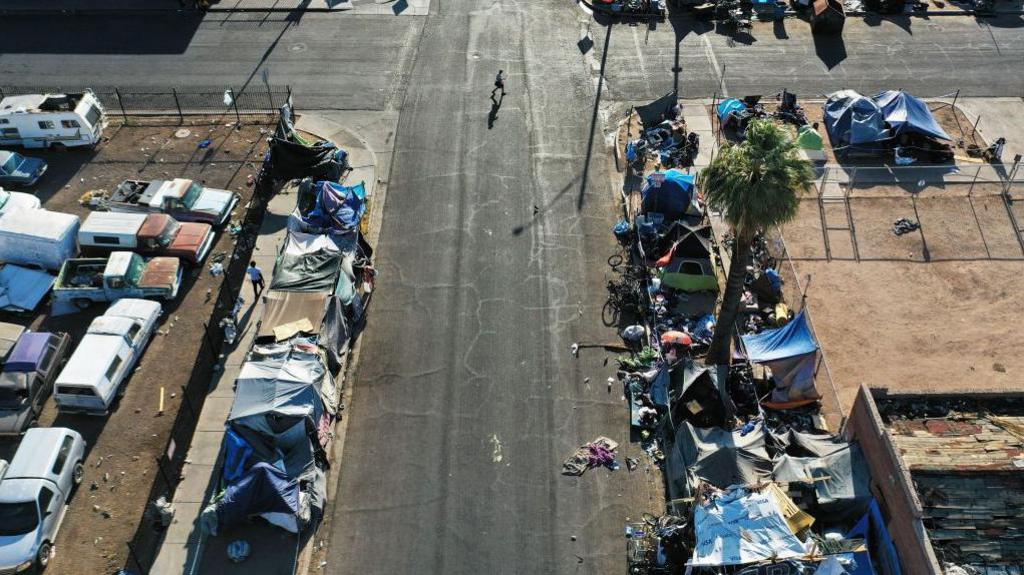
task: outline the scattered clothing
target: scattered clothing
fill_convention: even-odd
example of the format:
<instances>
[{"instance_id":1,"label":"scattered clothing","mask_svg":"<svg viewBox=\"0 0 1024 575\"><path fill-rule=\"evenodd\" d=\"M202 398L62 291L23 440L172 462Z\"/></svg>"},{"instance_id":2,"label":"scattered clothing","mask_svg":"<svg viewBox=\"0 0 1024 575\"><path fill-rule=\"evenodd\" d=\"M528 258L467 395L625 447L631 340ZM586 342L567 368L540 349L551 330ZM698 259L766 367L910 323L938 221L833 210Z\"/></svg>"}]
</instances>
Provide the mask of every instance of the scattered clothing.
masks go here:
<instances>
[{"instance_id":1,"label":"scattered clothing","mask_svg":"<svg viewBox=\"0 0 1024 575\"><path fill-rule=\"evenodd\" d=\"M604 466L614 470L618 468L614 452L618 445L615 441L603 436L580 447L568 458L563 462L562 475L581 476L588 470L600 466Z\"/></svg>"},{"instance_id":2,"label":"scattered clothing","mask_svg":"<svg viewBox=\"0 0 1024 575\"><path fill-rule=\"evenodd\" d=\"M921 225L917 222L906 218L901 218L895 222L892 229L892 233L897 236L901 236L905 234L910 233L919 229Z\"/></svg>"}]
</instances>

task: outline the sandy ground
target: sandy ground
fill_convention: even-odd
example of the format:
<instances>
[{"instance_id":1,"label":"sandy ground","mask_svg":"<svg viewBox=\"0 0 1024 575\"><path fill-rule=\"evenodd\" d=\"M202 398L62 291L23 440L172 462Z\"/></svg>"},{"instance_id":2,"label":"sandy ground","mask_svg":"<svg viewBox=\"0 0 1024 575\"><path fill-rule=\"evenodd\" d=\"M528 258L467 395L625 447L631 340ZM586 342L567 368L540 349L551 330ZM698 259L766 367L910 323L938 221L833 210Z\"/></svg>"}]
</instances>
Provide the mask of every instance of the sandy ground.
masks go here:
<instances>
[{"instance_id":1,"label":"sandy ground","mask_svg":"<svg viewBox=\"0 0 1024 575\"><path fill-rule=\"evenodd\" d=\"M126 385L124 394L108 417L70 416L58 414L50 397L38 424L70 427L83 433L89 448L82 488L75 494L56 543L56 555L46 573L53 574L112 573L125 564L126 546L142 519L156 472L155 459L165 448L181 402L182 390L196 367L204 324L210 317L222 278L205 273L205 267L187 271L178 300L166 304L156 335ZM224 124L235 120L219 118L189 119L184 127L176 119L147 119L144 126L111 126L107 132L110 139L91 151L43 152L34 150L25 152L49 162L48 172L32 192L38 194L46 208L86 216L90 210L77 202L85 191L111 188L126 178L189 177L205 181L208 186L231 190L243 195L234 215L240 219L252 191L245 179L256 172L266 146L260 130L273 129L268 124L246 124L240 131ZM48 305L43 304L38 315L0 318L32 326L36 329L69 332L75 346L92 318L104 312L101 304L81 313L55 318L47 318ZM232 251L234 238L220 232L211 254ZM167 390L164 414L156 413L160 386ZM208 138L214 141L208 149L198 149L197 143ZM175 132L183 127L191 132L186 138L175 137ZM16 446L7 442L0 449L11 453Z\"/></svg>"},{"instance_id":2,"label":"sandy ground","mask_svg":"<svg viewBox=\"0 0 1024 575\"><path fill-rule=\"evenodd\" d=\"M944 190L926 189L923 193L853 198L850 206L860 261L854 261L850 231L830 231L833 260L826 261L819 207L815 200L804 200L797 218L782 230L794 267L783 269L790 286L798 275L802 284L809 283L807 304L845 408L849 409L859 383L905 391L958 391L1017 387L1024 376L1024 356L1018 351L1024 343L1024 310L1018 300L1024 286L1024 256L1001 198L990 193L969 197ZM890 231L894 220L903 217L921 221L921 231L897 237ZM828 207L827 220L834 227L844 220L842 203Z\"/></svg>"}]
</instances>

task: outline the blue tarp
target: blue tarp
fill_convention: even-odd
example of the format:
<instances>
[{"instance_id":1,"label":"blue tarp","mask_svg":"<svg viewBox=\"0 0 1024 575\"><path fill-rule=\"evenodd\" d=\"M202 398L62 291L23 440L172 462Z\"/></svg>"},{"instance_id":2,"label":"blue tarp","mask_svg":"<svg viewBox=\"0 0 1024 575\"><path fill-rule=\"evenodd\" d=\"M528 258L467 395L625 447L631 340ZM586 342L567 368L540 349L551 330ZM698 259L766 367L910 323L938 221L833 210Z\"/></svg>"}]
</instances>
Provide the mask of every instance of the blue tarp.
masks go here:
<instances>
[{"instance_id":1,"label":"blue tarp","mask_svg":"<svg viewBox=\"0 0 1024 575\"><path fill-rule=\"evenodd\" d=\"M642 209L644 213L651 212L663 214L668 221L680 219L687 213L693 199L695 176L678 170L671 169L663 172L656 172L647 177L645 186L642 190ZM663 181L659 182L663 177Z\"/></svg>"},{"instance_id":2,"label":"blue tarp","mask_svg":"<svg viewBox=\"0 0 1024 575\"><path fill-rule=\"evenodd\" d=\"M225 441L225 459L223 467L223 471L224 479L229 482L234 481L243 475L245 470L245 464L254 451L247 441L233 430L229 428L226 432Z\"/></svg>"},{"instance_id":3,"label":"blue tarp","mask_svg":"<svg viewBox=\"0 0 1024 575\"><path fill-rule=\"evenodd\" d=\"M888 138L889 134L884 125L884 114L875 101L852 90L843 90L830 95L825 104L824 123L833 147L854 146L872 148L871 144L875 144Z\"/></svg>"},{"instance_id":4,"label":"blue tarp","mask_svg":"<svg viewBox=\"0 0 1024 575\"><path fill-rule=\"evenodd\" d=\"M873 99L879 108L883 111L885 120L891 128L893 136L910 132L948 141L953 140L938 123L925 102L903 91L886 91L876 95Z\"/></svg>"},{"instance_id":5,"label":"blue tarp","mask_svg":"<svg viewBox=\"0 0 1024 575\"><path fill-rule=\"evenodd\" d=\"M257 463L238 481L228 486L217 506L218 527L222 529L241 523L251 516L263 513L279 513L297 515L299 510L299 486L297 480L289 479L285 473L267 463Z\"/></svg>"},{"instance_id":6,"label":"blue tarp","mask_svg":"<svg viewBox=\"0 0 1024 575\"><path fill-rule=\"evenodd\" d=\"M362 182L355 186L347 187L333 182L321 181L316 183L316 202L314 207L305 218L306 223L315 227L345 232L357 228L366 210L366 196L365 187Z\"/></svg>"},{"instance_id":7,"label":"blue tarp","mask_svg":"<svg viewBox=\"0 0 1024 575\"><path fill-rule=\"evenodd\" d=\"M0 269L0 309L15 311L29 311L34 310L49 291L55 282L56 277L48 273L11 264L9 264Z\"/></svg>"},{"instance_id":8,"label":"blue tarp","mask_svg":"<svg viewBox=\"0 0 1024 575\"><path fill-rule=\"evenodd\" d=\"M749 360L758 363L768 362L785 359L818 351L818 345L807 322L805 315L802 312L782 328L766 330L758 334L742 336Z\"/></svg>"},{"instance_id":9,"label":"blue tarp","mask_svg":"<svg viewBox=\"0 0 1024 575\"><path fill-rule=\"evenodd\" d=\"M867 512L846 535L845 539L858 538L864 538L867 542L870 555L866 553L856 555L858 566L852 575L873 575L875 571L872 567L871 560L873 558L878 567L878 571L884 575L901 575L902 573L898 556L894 543L887 529L886 524L876 500L872 499Z\"/></svg>"},{"instance_id":10,"label":"blue tarp","mask_svg":"<svg viewBox=\"0 0 1024 575\"><path fill-rule=\"evenodd\" d=\"M722 100L722 102L718 105L716 112L720 121L724 121L728 116L734 112L742 112L747 110L746 105L741 100L733 98Z\"/></svg>"}]
</instances>

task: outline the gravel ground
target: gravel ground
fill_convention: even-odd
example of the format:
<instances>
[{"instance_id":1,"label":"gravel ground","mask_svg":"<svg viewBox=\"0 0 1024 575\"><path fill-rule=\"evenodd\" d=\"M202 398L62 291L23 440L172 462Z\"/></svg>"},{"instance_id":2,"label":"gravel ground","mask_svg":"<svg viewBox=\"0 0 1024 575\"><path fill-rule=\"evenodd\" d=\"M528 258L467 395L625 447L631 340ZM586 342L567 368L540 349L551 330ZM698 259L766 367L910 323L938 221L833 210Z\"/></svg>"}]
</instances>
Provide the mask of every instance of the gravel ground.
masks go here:
<instances>
[{"instance_id":1,"label":"gravel ground","mask_svg":"<svg viewBox=\"0 0 1024 575\"><path fill-rule=\"evenodd\" d=\"M155 460L164 449L180 405L182 387L188 382L199 353L204 324L210 317L222 278L205 273L205 266L188 271L178 300L165 305L159 330L124 389L124 395L107 418L59 415L50 398L39 425L67 426L82 432L89 444L85 479L74 499L56 543L57 554L46 573L51 574L111 573L124 564L127 544L135 532L146 506L156 469ZM77 201L89 190L111 189L125 178L189 177L202 180L209 186L235 191L243 196L234 214L240 219L253 189L246 184L248 175L255 175L266 146L261 131L273 129L265 118L236 130L232 118L190 118L181 126L176 118L132 119L132 126L116 124L108 128L109 140L92 151L26 152L45 159L50 169L35 191L48 209L69 212L85 217L89 210ZM76 343L93 317L104 312L101 305L82 313L54 318L43 315L13 319L37 329L68 331ZM220 233L212 253L231 252L234 242L228 233ZM167 398L163 415L157 412L160 387L166 388ZM210 147L201 151L196 144L204 139L214 140ZM191 133L179 138L175 133L184 128ZM9 453L15 446L8 444L2 450Z\"/></svg>"}]
</instances>

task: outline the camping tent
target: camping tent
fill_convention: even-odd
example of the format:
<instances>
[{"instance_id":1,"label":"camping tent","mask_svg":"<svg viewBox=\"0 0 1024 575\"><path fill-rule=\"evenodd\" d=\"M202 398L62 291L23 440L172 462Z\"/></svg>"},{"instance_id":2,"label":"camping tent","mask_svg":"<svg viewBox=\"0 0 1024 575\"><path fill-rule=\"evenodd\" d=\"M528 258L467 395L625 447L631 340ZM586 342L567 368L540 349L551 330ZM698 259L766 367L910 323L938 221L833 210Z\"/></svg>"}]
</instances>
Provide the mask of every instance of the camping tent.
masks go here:
<instances>
[{"instance_id":1,"label":"camping tent","mask_svg":"<svg viewBox=\"0 0 1024 575\"><path fill-rule=\"evenodd\" d=\"M843 90L830 94L824 106L825 110L824 115L825 126L834 147L850 146L860 149L873 150L878 148L877 144L890 136L885 128L883 112L875 101L852 90Z\"/></svg>"},{"instance_id":2,"label":"camping tent","mask_svg":"<svg viewBox=\"0 0 1024 575\"><path fill-rule=\"evenodd\" d=\"M647 213L651 212L663 214L665 219L670 221L680 219L688 215L701 216L701 211L696 202L695 183L695 176L675 169L671 169L663 172L656 172L647 176L645 184L641 192L642 198L642 212Z\"/></svg>"},{"instance_id":3,"label":"camping tent","mask_svg":"<svg viewBox=\"0 0 1024 575\"><path fill-rule=\"evenodd\" d=\"M283 471L267 463L258 463L251 468L237 481L229 485L222 496L216 503L217 531L239 524L254 515L259 515L271 523L294 533L298 532L302 523L309 519L308 499L300 496L299 480L290 477Z\"/></svg>"},{"instance_id":4,"label":"camping tent","mask_svg":"<svg viewBox=\"0 0 1024 575\"><path fill-rule=\"evenodd\" d=\"M767 330L755 335L745 335L741 337L748 358L751 362L764 364L771 369L776 386L771 399L776 402L785 402L820 398L814 386L814 372L819 347L811 331L805 316L802 312L786 325L780 328Z\"/></svg>"},{"instance_id":5,"label":"camping tent","mask_svg":"<svg viewBox=\"0 0 1024 575\"><path fill-rule=\"evenodd\" d=\"M677 425L683 421L687 421L697 426L708 427L725 424L726 415L734 412L732 401L725 388L728 378L728 366L708 367L691 362L687 362L684 367L673 371L669 393L671 400L670 418L672 423Z\"/></svg>"},{"instance_id":6,"label":"camping tent","mask_svg":"<svg viewBox=\"0 0 1024 575\"><path fill-rule=\"evenodd\" d=\"M939 124L925 102L901 90L896 92L891 90L880 93L873 98L875 102L883 112L885 122L890 126L892 135L899 135L905 133L915 133L942 140L952 141L952 139Z\"/></svg>"},{"instance_id":7,"label":"camping tent","mask_svg":"<svg viewBox=\"0 0 1024 575\"><path fill-rule=\"evenodd\" d=\"M711 260L711 242L712 232L710 226L691 228L684 226L682 234L659 263L666 262L661 271L662 285L687 292L708 291L719 291L719 284Z\"/></svg>"},{"instance_id":8,"label":"camping tent","mask_svg":"<svg viewBox=\"0 0 1024 575\"><path fill-rule=\"evenodd\" d=\"M809 150L823 150L823 138L813 126L809 125L804 125L799 128L796 143L799 148Z\"/></svg>"}]
</instances>

